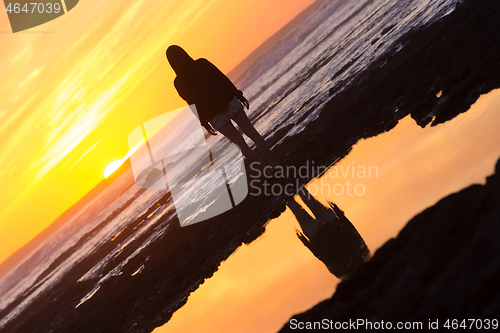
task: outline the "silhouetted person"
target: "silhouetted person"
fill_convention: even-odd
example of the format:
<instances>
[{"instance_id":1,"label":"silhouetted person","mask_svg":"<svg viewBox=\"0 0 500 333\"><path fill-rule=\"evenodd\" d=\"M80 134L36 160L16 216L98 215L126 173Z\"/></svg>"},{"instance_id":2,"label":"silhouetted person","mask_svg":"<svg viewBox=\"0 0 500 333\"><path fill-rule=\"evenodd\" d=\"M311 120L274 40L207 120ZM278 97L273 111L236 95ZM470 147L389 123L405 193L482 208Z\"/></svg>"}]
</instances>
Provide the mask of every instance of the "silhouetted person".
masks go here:
<instances>
[{"instance_id":1,"label":"silhouetted person","mask_svg":"<svg viewBox=\"0 0 500 333\"><path fill-rule=\"evenodd\" d=\"M337 205L330 203L330 208L324 206L309 193L305 194L301 193L301 197L308 207L312 211L316 218L310 216L293 198L288 201L287 205L295 216L301 226L302 232L297 232L297 235L303 243L315 256L325 264L330 272L341 280L347 279L354 271L358 267L369 259L369 251L364 241L350 221L345 217L344 212L339 209Z\"/></svg>"},{"instance_id":2,"label":"silhouetted person","mask_svg":"<svg viewBox=\"0 0 500 333\"><path fill-rule=\"evenodd\" d=\"M245 156L252 162L266 164L246 143L244 139L234 126L231 120L238 124L244 133L253 140L257 147L264 155L274 168L278 164L262 136L257 132L244 111L243 105L249 108L249 103L241 91L237 89L231 81L214 65L204 58L193 60L180 46L172 45L166 51L167 58L172 68L177 75L174 81L174 85L180 96L190 105L195 104L201 125L212 135L216 135L215 131L219 131L232 142L238 145Z\"/></svg>"}]
</instances>

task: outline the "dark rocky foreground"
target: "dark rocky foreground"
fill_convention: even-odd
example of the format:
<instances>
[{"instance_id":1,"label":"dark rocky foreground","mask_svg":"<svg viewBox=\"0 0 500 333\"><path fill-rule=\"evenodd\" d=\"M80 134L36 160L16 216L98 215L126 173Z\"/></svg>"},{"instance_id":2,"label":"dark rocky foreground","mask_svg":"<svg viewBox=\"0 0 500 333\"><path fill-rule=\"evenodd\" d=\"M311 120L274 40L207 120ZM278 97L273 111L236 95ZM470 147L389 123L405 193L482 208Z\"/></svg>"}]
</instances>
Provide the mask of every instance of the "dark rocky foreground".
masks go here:
<instances>
[{"instance_id":1,"label":"dark rocky foreground","mask_svg":"<svg viewBox=\"0 0 500 333\"><path fill-rule=\"evenodd\" d=\"M307 160L326 166L346 154L359 139L377 135L394 127L401 118L409 114L422 126L444 122L467 110L480 95L500 86L500 2L496 0L465 0L454 12L435 23L408 34L400 40L401 49L378 60L348 86L332 86L331 93L339 92L325 107L319 118L310 124L301 134L287 139L274 151L284 165L300 166ZM7 324L0 332L149 332L168 321L173 313L185 303L188 295L216 271L221 261L225 260L242 242L250 243L263 232L265 223L285 210L285 204L276 197L248 196L244 202L231 211L205 222L182 229L174 219L162 238L138 255L125 266L123 274L106 281L92 298L75 309L81 298L92 289L95 281L75 282L97 261L111 251L103 246L93 257L81 262L51 290L34 302L19 316ZM498 190L486 190L494 187L491 182L485 187L470 187L471 198L464 199L462 192L444 200L439 205L451 205L450 198L462 198L463 207L448 214L431 209L424 214L442 214L441 221L450 228L432 234L433 229L408 232L405 238L422 240L406 253L398 244L405 241L392 241L379 252L376 257L393 256L409 266L408 271L377 273L384 265L375 257L350 280L340 285L335 299L348 298L360 289L360 285L374 285L381 289L377 292L366 289L363 298L354 298L358 305L345 308L369 311L382 301L382 291L387 290L386 299L403 301L409 297L420 297L423 302L431 302L441 311L433 315L439 316L468 302L468 309L482 308L474 306L498 294L498 289L486 290L483 286L495 287L486 273L495 267L493 247L478 248L482 256L453 255L457 245L484 243L473 237L472 231L488 232L487 223L499 215L474 215L498 201ZM417 272L413 269L419 260L435 270L446 268L447 274L438 285L447 286L445 295L434 289L423 289L415 281L429 284L435 278L432 270ZM486 279L482 284L473 284L471 267L479 267L476 272ZM434 226L420 214L410 225L424 224ZM278 140L291 128L284 127L270 139ZM352 316L340 305L338 316ZM131 254L132 245L116 261L121 260ZM489 231L491 239L497 236L498 225ZM141 274L131 276L143 263L145 267ZM440 259L432 249L449 256ZM164 204L170 198L164 197L157 203ZM457 262L447 262L445 258L456 258ZM473 204L477 211L464 209ZM7 309L0 313L0 318L9 313ZM462 288L472 288L464 296ZM395 275L403 285L394 283ZM155 204L141 219L155 209ZM399 294L392 294L391 290L400 290ZM334 76L347 69L342 67ZM461 229L472 228L466 234ZM421 302L424 317L426 307ZM442 90L441 99L435 96ZM381 305L378 311L386 311ZM310 181L302 178L301 183Z\"/></svg>"},{"instance_id":2,"label":"dark rocky foreground","mask_svg":"<svg viewBox=\"0 0 500 333\"><path fill-rule=\"evenodd\" d=\"M302 322L319 322L324 318L342 322L360 319L368 319L373 322L390 321L421 321L427 329L428 319L439 319L441 330L447 319L500 319L500 287L498 283L500 279L500 241L500 159L496 166L495 175L488 177L486 185L474 185L450 195L416 216L409 222L396 238L389 241L377 251L370 261L361 266L350 279L339 284L336 292L332 297L304 313L292 318ZM287 323L280 332L289 332L294 331ZM315 330L301 330L311 332Z\"/></svg>"}]
</instances>

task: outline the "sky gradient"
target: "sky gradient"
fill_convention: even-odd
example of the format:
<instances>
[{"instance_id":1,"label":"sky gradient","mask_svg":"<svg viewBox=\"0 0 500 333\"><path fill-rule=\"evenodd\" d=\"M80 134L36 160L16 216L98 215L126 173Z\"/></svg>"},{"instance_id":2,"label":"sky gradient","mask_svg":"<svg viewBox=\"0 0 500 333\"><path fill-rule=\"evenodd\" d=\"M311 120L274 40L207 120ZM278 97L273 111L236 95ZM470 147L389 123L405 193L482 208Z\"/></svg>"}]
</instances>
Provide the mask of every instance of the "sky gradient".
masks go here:
<instances>
[{"instance_id":1,"label":"sky gradient","mask_svg":"<svg viewBox=\"0 0 500 333\"><path fill-rule=\"evenodd\" d=\"M174 75L165 58L165 48L172 44L182 45L194 58L207 57L226 74L263 42L314 1L310 0L289 0L284 7L281 0L247 0L238 2L226 0L201 0L152 2L143 0L98 2L94 0L82 0L72 11L50 22L23 32L12 34L6 12L0 13L0 70L1 76L0 93L3 98L0 102L0 185L0 263L53 222L56 218L102 180L104 171L109 164L124 157L128 151L127 140L129 133L141 123L158 115L184 106L184 101L178 97L172 83Z\"/></svg>"}]
</instances>

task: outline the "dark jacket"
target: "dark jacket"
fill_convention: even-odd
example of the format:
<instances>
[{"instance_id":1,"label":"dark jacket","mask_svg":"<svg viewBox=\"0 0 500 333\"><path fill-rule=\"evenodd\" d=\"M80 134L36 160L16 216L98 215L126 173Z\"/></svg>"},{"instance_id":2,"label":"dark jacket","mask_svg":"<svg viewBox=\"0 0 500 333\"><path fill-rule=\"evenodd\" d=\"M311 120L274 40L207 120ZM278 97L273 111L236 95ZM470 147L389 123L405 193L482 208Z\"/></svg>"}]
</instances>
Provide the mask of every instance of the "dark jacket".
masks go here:
<instances>
[{"instance_id":1,"label":"dark jacket","mask_svg":"<svg viewBox=\"0 0 500 333\"><path fill-rule=\"evenodd\" d=\"M221 112L234 97L236 97L241 100L243 96L242 92L236 88L232 82L215 66L203 57L194 61L194 65L189 70L176 77L174 81L174 86L181 97L189 104L195 104L201 124L205 126L216 114Z\"/></svg>"}]
</instances>

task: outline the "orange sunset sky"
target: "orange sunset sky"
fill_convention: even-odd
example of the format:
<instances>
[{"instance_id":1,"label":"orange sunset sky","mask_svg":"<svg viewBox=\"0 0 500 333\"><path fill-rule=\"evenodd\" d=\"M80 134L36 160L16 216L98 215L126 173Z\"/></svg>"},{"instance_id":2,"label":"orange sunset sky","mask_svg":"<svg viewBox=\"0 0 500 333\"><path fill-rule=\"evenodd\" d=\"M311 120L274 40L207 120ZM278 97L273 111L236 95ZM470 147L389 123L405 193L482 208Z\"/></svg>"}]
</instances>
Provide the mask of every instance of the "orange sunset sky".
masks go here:
<instances>
[{"instance_id":1,"label":"orange sunset sky","mask_svg":"<svg viewBox=\"0 0 500 333\"><path fill-rule=\"evenodd\" d=\"M200 0L178 1L112 0L106 1L82 0L72 11L48 23L17 34L12 34L4 6L0 5L0 74L0 166L0 263L53 222L57 217L103 179L104 170L111 162L123 158L128 151L127 140L129 133L141 123L158 115L185 105L173 87L174 74L165 58L165 49L171 44L180 44L195 58L206 57L226 74L263 42L315 0Z\"/></svg>"}]
</instances>

